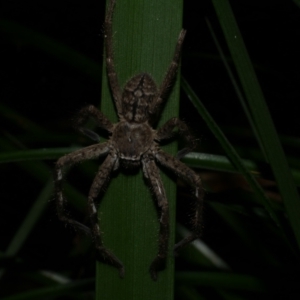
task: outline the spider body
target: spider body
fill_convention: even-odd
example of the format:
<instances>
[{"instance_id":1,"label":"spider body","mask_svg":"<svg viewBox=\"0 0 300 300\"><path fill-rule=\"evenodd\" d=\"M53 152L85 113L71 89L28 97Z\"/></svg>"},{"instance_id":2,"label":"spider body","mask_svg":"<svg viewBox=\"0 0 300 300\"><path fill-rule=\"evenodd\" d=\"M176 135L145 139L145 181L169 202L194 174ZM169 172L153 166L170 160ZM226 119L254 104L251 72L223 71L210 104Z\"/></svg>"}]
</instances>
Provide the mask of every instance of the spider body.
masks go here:
<instances>
[{"instance_id":1,"label":"spider body","mask_svg":"<svg viewBox=\"0 0 300 300\"><path fill-rule=\"evenodd\" d=\"M110 139L106 142L92 145L61 157L56 163L55 184L58 216L63 221L89 232L88 228L70 217L65 212L65 206L66 200L62 191L62 181L64 177L64 168L86 160L95 159L106 156L98 171L91 186L88 197L88 206L90 221L90 230L95 244L97 259L118 268L121 277L124 277L124 267L121 261L103 245L102 236L99 224L95 201L101 190L113 171L117 170L121 166L126 167L142 167L143 174L152 190L154 198L157 202L160 216L159 220L160 224L158 252L150 266L150 272L153 280L157 280L157 272L164 269L168 252L169 232L169 215L168 202L157 164L164 166L187 182L194 190L195 201L194 232L175 245L175 252L201 235L202 196L203 190L199 176L176 158L161 150L159 146L160 142L172 136L173 131L177 126L179 134L183 135L188 144L187 148L181 150L181 154L188 152L196 145L185 124L177 118L173 118L168 121L158 130L153 129L151 125L158 114L162 103L167 98L170 87L175 79L179 61L181 48L185 34L185 30L181 30L176 46L174 57L159 88L149 74L143 73L136 75L129 80L122 91L120 87L115 69L112 44L112 17L115 4L115 0L110 0L106 16L104 29L105 30L106 66L111 91L119 118L119 122L114 124L100 111L92 105L83 108L78 115L76 123L79 131L96 141L100 141L97 134L83 127L88 118L93 118L98 126L110 132Z\"/></svg>"},{"instance_id":2,"label":"spider body","mask_svg":"<svg viewBox=\"0 0 300 300\"><path fill-rule=\"evenodd\" d=\"M125 85L122 97L122 113L125 119L129 122L142 123L148 121L151 116L151 112L153 108L155 97L157 93L157 87L153 79L147 73L143 73L135 76L126 83L128 84Z\"/></svg>"},{"instance_id":3,"label":"spider body","mask_svg":"<svg viewBox=\"0 0 300 300\"><path fill-rule=\"evenodd\" d=\"M148 151L151 147L153 143L153 131L151 127L146 123L136 123L124 121L120 121L116 126L112 135L111 141L113 148L115 148L120 159L130 162L140 162L142 155Z\"/></svg>"}]
</instances>

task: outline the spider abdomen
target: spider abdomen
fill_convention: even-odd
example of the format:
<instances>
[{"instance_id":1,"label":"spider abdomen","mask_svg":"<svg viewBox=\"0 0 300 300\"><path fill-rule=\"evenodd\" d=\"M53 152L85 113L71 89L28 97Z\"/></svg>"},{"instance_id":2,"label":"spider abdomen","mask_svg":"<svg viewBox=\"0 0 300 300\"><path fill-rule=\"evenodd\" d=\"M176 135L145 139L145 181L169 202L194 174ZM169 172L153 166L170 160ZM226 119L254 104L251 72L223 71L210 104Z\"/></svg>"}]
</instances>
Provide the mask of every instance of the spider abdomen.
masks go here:
<instances>
[{"instance_id":1,"label":"spider abdomen","mask_svg":"<svg viewBox=\"0 0 300 300\"><path fill-rule=\"evenodd\" d=\"M153 104L157 93L157 89L156 85L154 81L149 74L143 73L135 76L128 81L124 88L122 99L122 113L125 119L131 122L142 123L146 121L151 117L149 109Z\"/></svg>"},{"instance_id":2,"label":"spider abdomen","mask_svg":"<svg viewBox=\"0 0 300 300\"><path fill-rule=\"evenodd\" d=\"M146 123L130 123L126 121L122 121L117 124L113 132L111 139L114 147L117 151L118 155L121 160L125 160L133 162L136 161L140 161L142 154L149 150L153 143L154 136L154 132L152 128Z\"/></svg>"}]
</instances>

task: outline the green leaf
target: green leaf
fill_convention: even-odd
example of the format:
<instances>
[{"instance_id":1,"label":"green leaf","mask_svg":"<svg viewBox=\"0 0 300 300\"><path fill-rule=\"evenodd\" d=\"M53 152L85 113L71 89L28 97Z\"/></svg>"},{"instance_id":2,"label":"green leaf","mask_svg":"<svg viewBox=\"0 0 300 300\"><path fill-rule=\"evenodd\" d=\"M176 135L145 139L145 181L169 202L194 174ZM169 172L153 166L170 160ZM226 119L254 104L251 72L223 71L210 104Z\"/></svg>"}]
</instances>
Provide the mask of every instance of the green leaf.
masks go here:
<instances>
[{"instance_id":1,"label":"green leaf","mask_svg":"<svg viewBox=\"0 0 300 300\"><path fill-rule=\"evenodd\" d=\"M232 289L238 291L257 291L261 292L265 291L267 287L266 283L255 277L249 275L237 274L226 272L178 272L176 275L176 280L178 280L182 283L184 282L193 285L198 285L202 287L211 287L215 289L225 288L228 289Z\"/></svg>"},{"instance_id":2,"label":"green leaf","mask_svg":"<svg viewBox=\"0 0 300 300\"><path fill-rule=\"evenodd\" d=\"M285 206L288 217L299 247L300 247L300 220L299 216L300 208L300 199L285 155L274 125L261 89L242 37L229 3L228 0L221 1L217 0L213 0L214 5L230 51L242 86L249 106L253 121L256 127L257 139L261 142L262 150L266 155L265 159L269 163L272 170Z\"/></svg>"},{"instance_id":3,"label":"green leaf","mask_svg":"<svg viewBox=\"0 0 300 300\"><path fill-rule=\"evenodd\" d=\"M39 219L42 215L48 203L47 202L52 195L53 189L53 182L52 177L47 183L32 206L30 210L27 214L25 218L19 227L19 228L10 242L5 252L5 257L12 257L16 255L19 251L30 234ZM5 271L4 269L0 269L0 279Z\"/></svg>"},{"instance_id":4,"label":"green leaf","mask_svg":"<svg viewBox=\"0 0 300 300\"><path fill-rule=\"evenodd\" d=\"M91 284L93 284L94 280L95 279L82 279L84 280L80 280L65 284L58 284L54 286L50 287L43 288L31 290L3 298L1 299L4 300L25 300L30 299L30 300L51 298L56 297L60 297L63 295L70 294L76 292L77 294L81 291L84 291L90 288Z\"/></svg>"},{"instance_id":5,"label":"green leaf","mask_svg":"<svg viewBox=\"0 0 300 300\"><path fill-rule=\"evenodd\" d=\"M113 176L99 207L100 227L104 234L104 243L125 265L125 279L120 278L117 270L110 266L99 263L97 265L96 292L96 299L115 299L173 299L174 258L172 249L174 244L175 222L175 183L166 176L162 176L170 207L170 225L171 231L167 269L159 273L157 283L152 280L149 273L149 267L158 250L158 236L159 224L158 215L150 193L143 179L141 169L139 172L134 174L118 172L117 176ZM136 0L117 1L113 23L115 57L117 72L121 86L134 75L141 72L148 72L159 86L171 61L179 33L181 29L182 9L182 0L176 0L156 1ZM179 81L177 81L163 111L159 124L160 125L170 118L178 115L179 99ZM102 110L113 122L117 121L116 114L108 87L105 70L104 69L102 100ZM167 152L174 154L176 150L176 145L164 147Z\"/></svg>"},{"instance_id":6,"label":"green leaf","mask_svg":"<svg viewBox=\"0 0 300 300\"><path fill-rule=\"evenodd\" d=\"M243 174L250 185L259 199L266 209L276 224L280 227L280 222L263 190L256 181L254 177L251 173L246 167L243 162L234 148L229 142L219 127L213 119L200 100L186 81L182 77L182 86L186 93L189 98L212 132L216 138L220 143L227 155L230 160L237 170Z\"/></svg>"},{"instance_id":7,"label":"green leaf","mask_svg":"<svg viewBox=\"0 0 300 300\"><path fill-rule=\"evenodd\" d=\"M293 0L293 1L300 9L300 0Z\"/></svg>"},{"instance_id":8,"label":"green leaf","mask_svg":"<svg viewBox=\"0 0 300 300\"><path fill-rule=\"evenodd\" d=\"M59 158L61 156L79 149L78 147L68 147L66 148L59 148L43 149L23 150L11 151L0 153L0 163L4 163L21 161L34 160L55 159Z\"/></svg>"}]
</instances>

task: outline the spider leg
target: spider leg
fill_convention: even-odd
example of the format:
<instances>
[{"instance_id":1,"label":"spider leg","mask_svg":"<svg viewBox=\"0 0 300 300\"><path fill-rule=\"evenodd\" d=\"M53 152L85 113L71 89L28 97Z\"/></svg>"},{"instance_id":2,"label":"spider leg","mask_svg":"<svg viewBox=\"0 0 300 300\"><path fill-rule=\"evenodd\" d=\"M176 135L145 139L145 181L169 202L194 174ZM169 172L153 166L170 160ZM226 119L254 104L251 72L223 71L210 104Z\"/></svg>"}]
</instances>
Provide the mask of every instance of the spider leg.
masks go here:
<instances>
[{"instance_id":1,"label":"spider leg","mask_svg":"<svg viewBox=\"0 0 300 300\"><path fill-rule=\"evenodd\" d=\"M180 32L175 49L173 59L168 69L161 85L159 89L158 94L156 99L153 103L153 107L150 107L150 112L153 114L160 106L164 99L166 99L168 95L170 88L171 87L174 80L175 79L179 64L181 50L184 39L185 38L186 30L182 29Z\"/></svg>"},{"instance_id":2,"label":"spider leg","mask_svg":"<svg viewBox=\"0 0 300 300\"><path fill-rule=\"evenodd\" d=\"M63 194L62 186L63 176L64 178L63 170L64 168L86 160L93 159L97 158L108 153L109 150L108 143L104 143L102 144L98 144L87 147L68 154L62 157L56 162L55 171L55 187L57 206L57 213L60 220L76 227L86 232L90 233L90 230L84 225L73 219L69 217L65 211L65 205L67 201L66 200Z\"/></svg>"},{"instance_id":3,"label":"spider leg","mask_svg":"<svg viewBox=\"0 0 300 300\"><path fill-rule=\"evenodd\" d=\"M93 237L96 249L97 259L101 261L119 269L120 277L124 278L124 267L121 261L111 252L103 245L99 223L97 209L95 204L95 200L103 186L108 179L110 174L114 170L118 167L118 162L116 154L109 154L103 163L100 167L95 177L92 185L89 192L88 201L88 206Z\"/></svg>"},{"instance_id":4,"label":"spider leg","mask_svg":"<svg viewBox=\"0 0 300 300\"><path fill-rule=\"evenodd\" d=\"M143 168L143 172L153 190L158 206L160 210L160 222L159 243L159 247L157 255L153 261L150 266L150 273L153 280L157 281L157 272L165 268L167 254L168 250L169 234L169 212L168 203L164 187L160 177L159 171L153 159L148 159L150 158L146 157L142 160Z\"/></svg>"},{"instance_id":5,"label":"spider leg","mask_svg":"<svg viewBox=\"0 0 300 300\"><path fill-rule=\"evenodd\" d=\"M116 108L119 116L122 114L121 101L122 95L121 88L118 81L117 74L115 69L114 58L113 45L113 41L112 36L113 38L112 20L114 9L116 1L114 0L110 0L106 14L104 26L104 37L106 56L106 64L107 74L114 101L115 101Z\"/></svg>"},{"instance_id":6,"label":"spider leg","mask_svg":"<svg viewBox=\"0 0 300 300\"><path fill-rule=\"evenodd\" d=\"M99 127L100 127L110 132L113 130L113 125L109 119L100 111L94 106L93 105L89 105L87 106L82 108L77 115L75 119L75 126L79 131L93 140L97 142L99 142L100 138L96 133L90 130L83 127L82 127L86 122L89 117L93 118Z\"/></svg>"},{"instance_id":7,"label":"spider leg","mask_svg":"<svg viewBox=\"0 0 300 300\"><path fill-rule=\"evenodd\" d=\"M173 130L177 125L180 136L183 136L186 141L188 145L189 146L183 149L178 152L177 157L179 159L183 157L194 149L196 145L196 141L194 138L191 134L188 127L184 122L179 119L174 117L169 120L157 131L156 135L155 140L159 141L170 138L173 134Z\"/></svg>"},{"instance_id":8,"label":"spider leg","mask_svg":"<svg viewBox=\"0 0 300 300\"><path fill-rule=\"evenodd\" d=\"M181 162L172 156L160 150L156 155L156 159L164 166L171 170L195 189L195 199L196 197L195 213L193 221L193 229L192 234L188 236L175 245L174 252L176 253L183 247L197 238L201 236L202 230L202 221L203 199L203 190L200 177L191 169Z\"/></svg>"}]
</instances>

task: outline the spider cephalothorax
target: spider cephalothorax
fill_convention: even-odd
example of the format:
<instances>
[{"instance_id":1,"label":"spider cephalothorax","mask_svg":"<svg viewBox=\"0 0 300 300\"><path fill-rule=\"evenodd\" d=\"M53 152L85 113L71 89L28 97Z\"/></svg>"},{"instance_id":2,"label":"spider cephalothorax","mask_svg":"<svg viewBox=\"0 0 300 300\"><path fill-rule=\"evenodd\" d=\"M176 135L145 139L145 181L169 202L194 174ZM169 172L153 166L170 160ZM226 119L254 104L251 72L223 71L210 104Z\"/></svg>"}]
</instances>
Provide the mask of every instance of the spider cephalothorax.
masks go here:
<instances>
[{"instance_id":1,"label":"spider cephalothorax","mask_svg":"<svg viewBox=\"0 0 300 300\"><path fill-rule=\"evenodd\" d=\"M153 192L160 211L160 227L158 252L150 267L151 277L156 280L158 271L164 268L168 251L169 229L169 216L168 203L157 165L157 163L167 168L179 176L195 189L195 201L194 232L174 246L176 251L199 236L201 231L202 193L201 181L199 176L176 158L162 151L158 145L161 141L169 138L172 134L173 129L177 127L179 132L186 139L188 146L181 153L191 150L194 146L194 140L189 133L187 126L177 118L173 118L168 121L158 130L154 130L150 125L157 114L163 101L167 98L169 88L175 79L179 61L181 48L186 31L181 29L175 50L174 56L161 85L157 86L149 74L143 73L132 77L126 84L122 92L119 85L114 63L112 44L112 17L115 4L115 0L110 0L105 21L105 35L106 65L109 82L119 119L118 124L112 124L105 115L92 105L83 108L78 115L77 120L78 129L86 135L97 141L98 137L96 133L82 127L89 117L93 118L99 126L110 133L110 139L106 142L92 145L61 157L56 164L55 183L57 199L57 209L59 218L63 221L80 228L86 229L86 227L68 216L65 212L65 200L62 190L63 169L85 160L95 159L101 156L106 156L91 186L88 197L88 206L92 233L98 258L119 269L120 276L124 277L124 267L121 261L103 245L100 228L98 222L97 211L95 200L112 172L122 165L126 167L142 167L143 173Z\"/></svg>"}]
</instances>

